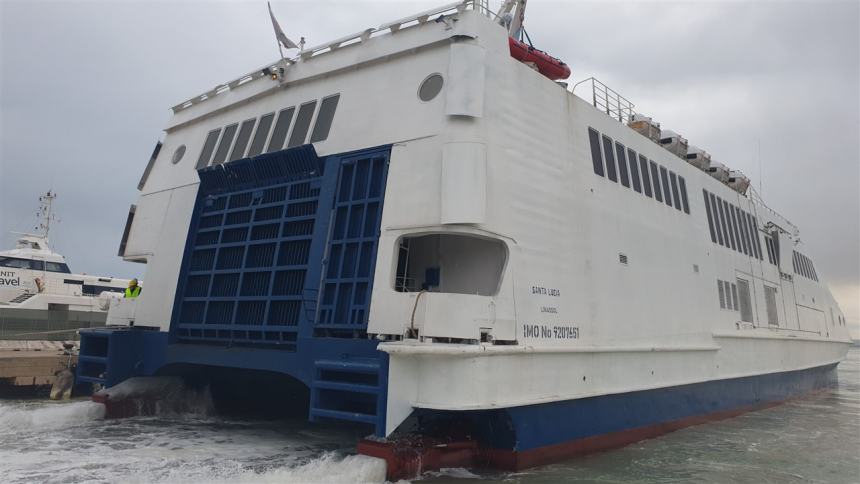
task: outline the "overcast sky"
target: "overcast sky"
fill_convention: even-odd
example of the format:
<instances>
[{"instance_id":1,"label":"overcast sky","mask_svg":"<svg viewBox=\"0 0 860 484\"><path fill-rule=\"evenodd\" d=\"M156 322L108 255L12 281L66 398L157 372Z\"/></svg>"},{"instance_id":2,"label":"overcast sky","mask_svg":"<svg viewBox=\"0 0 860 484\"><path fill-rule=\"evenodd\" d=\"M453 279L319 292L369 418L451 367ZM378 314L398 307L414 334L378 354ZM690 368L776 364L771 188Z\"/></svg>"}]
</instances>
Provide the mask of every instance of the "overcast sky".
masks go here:
<instances>
[{"instance_id":1,"label":"overcast sky","mask_svg":"<svg viewBox=\"0 0 860 484\"><path fill-rule=\"evenodd\" d=\"M573 69L572 83L594 75L633 101L638 109L711 153L715 160L745 172L761 190L767 203L799 226L820 275L824 274L850 321L860 321L860 53L860 4L857 0L842 2L557 2L531 0L524 23L535 45L566 61ZM14 242L8 232L32 229L39 193L55 189L60 220L51 239L75 271L126 277L143 275L144 266L122 262L116 255L129 204L137 198L136 184L169 116L169 107L278 58L265 2L0 2L0 240L6 248ZM438 2L272 2L284 30L296 41L302 35L313 45L446 3Z\"/></svg>"}]
</instances>

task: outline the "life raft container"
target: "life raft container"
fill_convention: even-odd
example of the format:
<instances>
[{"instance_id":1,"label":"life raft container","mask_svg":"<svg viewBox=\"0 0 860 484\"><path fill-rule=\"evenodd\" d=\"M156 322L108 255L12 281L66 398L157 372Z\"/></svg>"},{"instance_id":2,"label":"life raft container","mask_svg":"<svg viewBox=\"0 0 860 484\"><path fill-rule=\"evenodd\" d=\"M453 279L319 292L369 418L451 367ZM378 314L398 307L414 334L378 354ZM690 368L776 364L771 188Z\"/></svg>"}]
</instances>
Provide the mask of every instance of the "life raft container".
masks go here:
<instances>
[{"instance_id":1,"label":"life raft container","mask_svg":"<svg viewBox=\"0 0 860 484\"><path fill-rule=\"evenodd\" d=\"M525 43L509 37L509 41L510 53L513 58L524 63L533 63L541 74L552 80L560 80L568 78L571 73L569 66L559 59L552 56Z\"/></svg>"}]
</instances>

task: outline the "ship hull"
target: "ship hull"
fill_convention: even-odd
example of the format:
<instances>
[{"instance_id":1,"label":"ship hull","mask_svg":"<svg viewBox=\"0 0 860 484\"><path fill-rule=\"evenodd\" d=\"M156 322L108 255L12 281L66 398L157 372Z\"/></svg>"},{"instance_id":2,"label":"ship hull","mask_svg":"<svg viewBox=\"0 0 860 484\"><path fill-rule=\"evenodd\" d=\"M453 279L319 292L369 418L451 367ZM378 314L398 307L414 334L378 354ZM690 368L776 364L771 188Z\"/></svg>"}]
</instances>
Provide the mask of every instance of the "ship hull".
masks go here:
<instances>
[{"instance_id":1,"label":"ship hull","mask_svg":"<svg viewBox=\"0 0 860 484\"><path fill-rule=\"evenodd\" d=\"M557 462L583 455L615 448L668 433L686 427L728 418L752 411L774 406L791 399L830 387L836 382L836 362L807 369L720 380L656 389L500 409L459 412L417 412L421 436L430 439L418 446L422 451L416 452L415 437L393 438L386 442L363 441L358 452L387 460L389 479L408 478L442 464L446 466L484 467L514 471ZM462 435L462 440L450 439L450 435Z\"/></svg>"}]
</instances>

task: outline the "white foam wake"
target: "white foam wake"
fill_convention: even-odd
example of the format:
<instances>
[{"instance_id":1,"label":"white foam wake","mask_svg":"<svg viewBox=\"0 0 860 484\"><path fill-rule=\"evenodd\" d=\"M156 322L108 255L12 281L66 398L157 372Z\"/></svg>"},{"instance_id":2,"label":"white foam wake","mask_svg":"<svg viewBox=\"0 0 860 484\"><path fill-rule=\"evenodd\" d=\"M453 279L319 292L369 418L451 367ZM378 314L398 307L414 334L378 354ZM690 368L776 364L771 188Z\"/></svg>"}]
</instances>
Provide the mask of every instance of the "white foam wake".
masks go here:
<instances>
[{"instance_id":1,"label":"white foam wake","mask_svg":"<svg viewBox=\"0 0 860 484\"><path fill-rule=\"evenodd\" d=\"M195 482L201 483L262 484L275 483L279 484L300 483L304 484L323 483L329 484L350 483L385 483L386 466L384 460L361 455L340 456L334 453L326 453L321 456L299 466L273 469L260 473L248 470L229 476L211 476Z\"/></svg>"},{"instance_id":2,"label":"white foam wake","mask_svg":"<svg viewBox=\"0 0 860 484\"><path fill-rule=\"evenodd\" d=\"M54 429L78 424L82 422L100 419L104 417L104 405L89 401L70 402L42 404L0 404L0 434L9 431L21 430L36 431L42 429Z\"/></svg>"}]
</instances>

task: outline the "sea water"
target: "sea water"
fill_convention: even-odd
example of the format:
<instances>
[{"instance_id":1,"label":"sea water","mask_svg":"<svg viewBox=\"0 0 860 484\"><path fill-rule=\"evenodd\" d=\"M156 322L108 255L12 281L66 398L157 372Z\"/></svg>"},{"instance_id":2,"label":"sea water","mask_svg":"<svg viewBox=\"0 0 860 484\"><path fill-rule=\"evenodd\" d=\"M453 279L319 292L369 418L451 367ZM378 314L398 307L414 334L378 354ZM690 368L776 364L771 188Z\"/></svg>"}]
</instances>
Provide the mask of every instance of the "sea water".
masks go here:
<instances>
[{"instance_id":1,"label":"sea water","mask_svg":"<svg viewBox=\"0 0 860 484\"><path fill-rule=\"evenodd\" d=\"M100 405L84 400L60 403L37 401L0 401L0 480L5 483L44 482L205 483L384 482L384 464L376 459L355 455L355 443L361 435L341 427L313 425L303 421L265 422L217 418L206 412L104 421ZM837 386L772 408L682 430L615 450L517 473L492 473L478 470L450 469L425 474L418 479L424 483L469 482L555 483L559 482L624 483L708 482L713 483L860 483L860 349L853 349L839 366Z\"/></svg>"}]
</instances>

